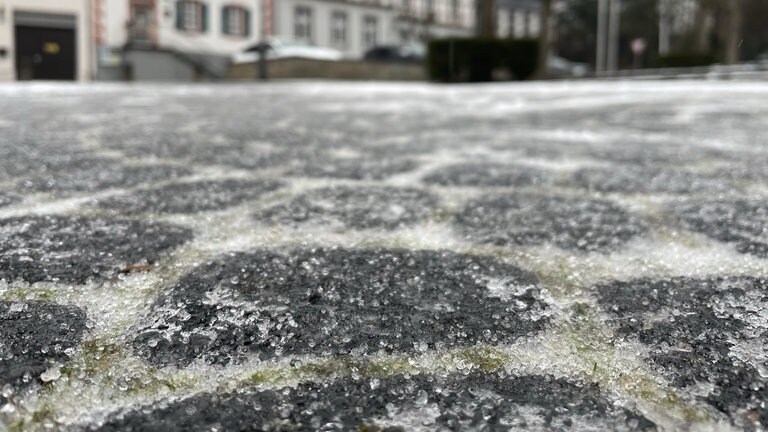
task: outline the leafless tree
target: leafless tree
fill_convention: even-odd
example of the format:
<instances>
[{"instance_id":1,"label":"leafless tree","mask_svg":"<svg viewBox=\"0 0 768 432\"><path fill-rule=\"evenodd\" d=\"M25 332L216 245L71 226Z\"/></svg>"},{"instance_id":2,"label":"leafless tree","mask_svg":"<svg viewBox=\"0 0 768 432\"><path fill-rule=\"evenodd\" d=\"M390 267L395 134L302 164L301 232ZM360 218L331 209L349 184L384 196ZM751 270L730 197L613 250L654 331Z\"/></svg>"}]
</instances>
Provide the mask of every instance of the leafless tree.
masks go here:
<instances>
[{"instance_id":1,"label":"leafless tree","mask_svg":"<svg viewBox=\"0 0 768 432\"><path fill-rule=\"evenodd\" d=\"M723 24L721 28L723 33L724 49L724 62L727 64L734 64L739 62L740 58L740 48L742 37L742 0L724 0L724 15Z\"/></svg>"},{"instance_id":2,"label":"leafless tree","mask_svg":"<svg viewBox=\"0 0 768 432\"><path fill-rule=\"evenodd\" d=\"M539 48L537 70L536 74L538 78L546 78L548 67L548 60L552 42L552 30L553 0L540 0L541 8L541 12L540 17L541 21L539 41Z\"/></svg>"},{"instance_id":3,"label":"leafless tree","mask_svg":"<svg viewBox=\"0 0 768 432\"><path fill-rule=\"evenodd\" d=\"M480 37L495 37L496 13L496 0L476 0L476 34Z\"/></svg>"},{"instance_id":4,"label":"leafless tree","mask_svg":"<svg viewBox=\"0 0 768 432\"><path fill-rule=\"evenodd\" d=\"M698 0L696 16L694 23L695 47L697 51L706 53L712 51L711 37L715 31L718 38L722 42L723 52L723 61L727 64L737 63L740 59L740 45L742 40L743 10L743 0Z\"/></svg>"}]
</instances>

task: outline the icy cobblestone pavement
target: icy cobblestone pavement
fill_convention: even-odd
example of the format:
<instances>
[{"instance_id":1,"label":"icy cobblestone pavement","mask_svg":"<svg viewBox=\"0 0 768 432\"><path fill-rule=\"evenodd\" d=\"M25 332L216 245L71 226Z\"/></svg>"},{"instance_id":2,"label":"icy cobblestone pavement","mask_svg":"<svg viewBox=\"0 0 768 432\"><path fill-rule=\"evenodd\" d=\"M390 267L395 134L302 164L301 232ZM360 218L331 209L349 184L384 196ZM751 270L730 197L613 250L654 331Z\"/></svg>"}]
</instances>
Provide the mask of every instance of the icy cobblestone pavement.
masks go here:
<instances>
[{"instance_id":1,"label":"icy cobblestone pavement","mask_svg":"<svg viewBox=\"0 0 768 432\"><path fill-rule=\"evenodd\" d=\"M681 81L447 86L296 82L264 85L134 86L0 85L0 431L186 431L275 430L439 431L768 430L768 146L768 84Z\"/></svg>"}]
</instances>

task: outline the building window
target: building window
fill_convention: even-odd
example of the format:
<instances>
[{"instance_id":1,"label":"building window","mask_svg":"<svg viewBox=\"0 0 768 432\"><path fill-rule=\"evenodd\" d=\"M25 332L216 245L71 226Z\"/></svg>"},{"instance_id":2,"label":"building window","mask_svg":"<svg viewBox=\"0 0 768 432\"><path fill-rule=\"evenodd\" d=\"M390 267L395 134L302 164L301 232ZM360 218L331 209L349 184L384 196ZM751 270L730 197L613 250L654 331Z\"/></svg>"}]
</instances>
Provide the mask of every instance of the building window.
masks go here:
<instances>
[{"instance_id":1,"label":"building window","mask_svg":"<svg viewBox=\"0 0 768 432\"><path fill-rule=\"evenodd\" d=\"M335 11L332 13L331 28L331 41L333 45L342 47L346 46L347 42L347 13L340 11Z\"/></svg>"},{"instance_id":2,"label":"building window","mask_svg":"<svg viewBox=\"0 0 768 432\"><path fill-rule=\"evenodd\" d=\"M538 37L540 30L540 18L536 12L532 11L528 13L527 22L527 28L526 35L529 37Z\"/></svg>"},{"instance_id":3,"label":"building window","mask_svg":"<svg viewBox=\"0 0 768 432\"><path fill-rule=\"evenodd\" d=\"M460 18L460 11L461 13L460 6L460 0L452 0L452 14L454 22L459 22Z\"/></svg>"},{"instance_id":4,"label":"building window","mask_svg":"<svg viewBox=\"0 0 768 432\"><path fill-rule=\"evenodd\" d=\"M295 8L295 20L294 35L296 40L310 42L312 41L312 11L310 8L300 6Z\"/></svg>"},{"instance_id":5,"label":"building window","mask_svg":"<svg viewBox=\"0 0 768 432\"><path fill-rule=\"evenodd\" d=\"M504 37L512 37L512 21L511 14L509 10L498 10L497 14L496 35Z\"/></svg>"},{"instance_id":6,"label":"building window","mask_svg":"<svg viewBox=\"0 0 768 432\"><path fill-rule=\"evenodd\" d=\"M207 6L203 3L197 1L185 0L180 0L176 2L176 25L177 29L187 31L202 32L206 31L207 23Z\"/></svg>"},{"instance_id":7,"label":"building window","mask_svg":"<svg viewBox=\"0 0 768 432\"><path fill-rule=\"evenodd\" d=\"M435 16L435 7L434 0L427 0L426 11L426 16L428 21L433 21Z\"/></svg>"},{"instance_id":8,"label":"building window","mask_svg":"<svg viewBox=\"0 0 768 432\"><path fill-rule=\"evenodd\" d=\"M411 38L411 33L407 30L400 30L400 40L402 44L406 44L410 42L412 37Z\"/></svg>"},{"instance_id":9,"label":"building window","mask_svg":"<svg viewBox=\"0 0 768 432\"><path fill-rule=\"evenodd\" d=\"M518 10L514 10L512 14L513 14L512 22L513 36L516 38L522 38L527 36L527 29L526 31L527 24L526 20L527 16L525 12Z\"/></svg>"},{"instance_id":10,"label":"building window","mask_svg":"<svg viewBox=\"0 0 768 432\"><path fill-rule=\"evenodd\" d=\"M365 48L369 48L373 47L377 45L378 29L378 25L376 16L365 16L363 24L363 43Z\"/></svg>"},{"instance_id":11,"label":"building window","mask_svg":"<svg viewBox=\"0 0 768 432\"><path fill-rule=\"evenodd\" d=\"M246 8L235 6L225 6L222 10L222 32L227 35L239 36L244 37L249 35L250 31L250 13Z\"/></svg>"}]
</instances>

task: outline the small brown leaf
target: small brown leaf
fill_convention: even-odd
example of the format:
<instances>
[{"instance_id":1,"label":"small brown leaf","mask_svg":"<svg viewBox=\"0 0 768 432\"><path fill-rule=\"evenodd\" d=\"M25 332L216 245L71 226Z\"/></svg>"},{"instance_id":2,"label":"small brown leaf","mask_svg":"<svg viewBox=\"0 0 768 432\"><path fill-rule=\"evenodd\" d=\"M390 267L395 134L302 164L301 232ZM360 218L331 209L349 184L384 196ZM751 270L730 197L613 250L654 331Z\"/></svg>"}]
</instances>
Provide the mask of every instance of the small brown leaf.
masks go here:
<instances>
[{"instance_id":1,"label":"small brown leaf","mask_svg":"<svg viewBox=\"0 0 768 432\"><path fill-rule=\"evenodd\" d=\"M152 265L148 264L140 264L138 265L129 265L125 267L119 271L120 273L141 272L143 272L148 271L152 269Z\"/></svg>"}]
</instances>

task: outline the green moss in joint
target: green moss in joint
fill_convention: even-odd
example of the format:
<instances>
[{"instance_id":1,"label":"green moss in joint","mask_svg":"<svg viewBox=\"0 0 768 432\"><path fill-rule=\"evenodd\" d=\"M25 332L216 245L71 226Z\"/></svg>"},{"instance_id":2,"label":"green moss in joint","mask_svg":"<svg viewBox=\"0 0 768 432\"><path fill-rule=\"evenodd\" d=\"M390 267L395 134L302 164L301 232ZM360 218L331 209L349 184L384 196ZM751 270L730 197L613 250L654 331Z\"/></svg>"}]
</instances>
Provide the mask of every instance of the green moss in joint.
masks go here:
<instances>
[{"instance_id":1,"label":"green moss in joint","mask_svg":"<svg viewBox=\"0 0 768 432\"><path fill-rule=\"evenodd\" d=\"M262 384L277 384L299 376L294 370L266 369L251 374L246 380L248 383L257 385Z\"/></svg>"},{"instance_id":2,"label":"green moss in joint","mask_svg":"<svg viewBox=\"0 0 768 432\"><path fill-rule=\"evenodd\" d=\"M26 300L49 300L55 297L54 291L50 289L15 288L4 292L0 298L3 301Z\"/></svg>"},{"instance_id":3,"label":"green moss in joint","mask_svg":"<svg viewBox=\"0 0 768 432\"><path fill-rule=\"evenodd\" d=\"M46 428L50 428L57 424L55 417L55 412L53 408L46 404L32 412L31 419L31 423L34 425L41 425Z\"/></svg>"},{"instance_id":4,"label":"green moss in joint","mask_svg":"<svg viewBox=\"0 0 768 432\"><path fill-rule=\"evenodd\" d=\"M446 209L438 209L434 211L434 212L431 218L434 223L439 224L445 223L449 221L454 216L451 212Z\"/></svg>"},{"instance_id":5,"label":"green moss in joint","mask_svg":"<svg viewBox=\"0 0 768 432\"><path fill-rule=\"evenodd\" d=\"M510 356L497 348L486 346L461 349L455 353L455 358L465 362L485 372L491 372L497 369L510 360Z\"/></svg>"},{"instance_id":6,"label":"green moss in joint","mask_svg":"<svg viewBox=\"0 0 768 432\"><path fill-rule=\"evenodd\" d=\"M124 354L124 347L115 343L107 342L102 338L87 341L83 343L82 360L82 371L90 376L99 375L104 371L116 363Z\"/></svg>"},{"instance_id":7,"label":"green moss in joint","mask_svg":"<svg viewBox=\"0 0 768 432\"><path fill-rule=\"evenodd\" d=\"M404 358L397 358L390 360L378 360L359 362L358 361L357 368L362 376L367 377L382 377L397 374L415 372L415 368Z\"/></svg>"}]
</instances>

